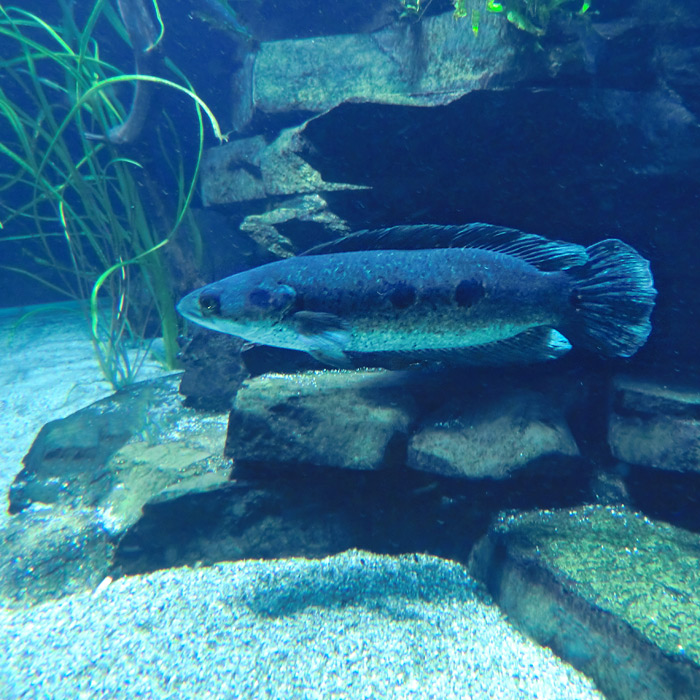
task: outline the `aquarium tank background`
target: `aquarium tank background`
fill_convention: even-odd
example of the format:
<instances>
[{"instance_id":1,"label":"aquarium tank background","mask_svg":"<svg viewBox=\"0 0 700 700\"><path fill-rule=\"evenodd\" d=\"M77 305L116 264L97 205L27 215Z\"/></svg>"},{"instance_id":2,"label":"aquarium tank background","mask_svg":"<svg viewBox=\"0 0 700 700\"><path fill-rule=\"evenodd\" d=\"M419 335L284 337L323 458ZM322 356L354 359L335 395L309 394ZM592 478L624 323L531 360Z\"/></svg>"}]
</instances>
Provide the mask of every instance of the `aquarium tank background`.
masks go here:
<instances>
[{"instance_id":1,"label":"aquarium tank background","mask_svg":"<svg viewBox=\"0 0 700 700\"><path fill-rule=\"evenodd\" d=\"M0 417L4 429L0 485L7 498L0 522L0 697L331 698L700 698L699 574L700 402L697 260L700 168L700 21L695 3L642 0L372 0L368 2L240 0L32 0L0 4Z\"/></svg>"}]
</instances>

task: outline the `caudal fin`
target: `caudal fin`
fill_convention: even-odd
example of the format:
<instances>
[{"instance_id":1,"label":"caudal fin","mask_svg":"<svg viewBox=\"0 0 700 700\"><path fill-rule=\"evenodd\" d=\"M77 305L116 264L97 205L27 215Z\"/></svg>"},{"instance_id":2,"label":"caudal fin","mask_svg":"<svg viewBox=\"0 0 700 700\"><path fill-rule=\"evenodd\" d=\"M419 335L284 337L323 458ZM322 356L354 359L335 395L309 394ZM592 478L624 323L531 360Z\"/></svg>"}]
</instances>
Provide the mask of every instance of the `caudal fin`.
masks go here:
<instances>
[{"instance_id":1,"label":"caudal fin","mask_svg":"<svg viewBox=\"0 0 700 700\"><path fill-rule=\"evenodd\" d=\"M576 279L571 300L575 308L573 325L570 335L572 342L607 356L629 357L639 350L645 343L651 331L650 315L654 307L656 294L649 262L630 246L617 239L608 239L595 244L586 249L589 259L585 265L568 271Z\"/></svg>"}]
</instances>

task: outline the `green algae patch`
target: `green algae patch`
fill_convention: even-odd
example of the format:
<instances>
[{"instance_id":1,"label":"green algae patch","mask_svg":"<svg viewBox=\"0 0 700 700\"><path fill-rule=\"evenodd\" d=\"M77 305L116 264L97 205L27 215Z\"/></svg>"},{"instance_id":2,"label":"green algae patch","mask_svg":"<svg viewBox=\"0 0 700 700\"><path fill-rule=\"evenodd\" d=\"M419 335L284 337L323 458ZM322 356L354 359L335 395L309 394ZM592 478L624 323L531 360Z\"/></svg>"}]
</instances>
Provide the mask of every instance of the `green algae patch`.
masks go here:
<instances>
[{"instance_id":1,"label":"green algae patch","mask_svg":"<svg viewBox=\"0 0 700 700\"><path fill-rule=\"evenodd\" d=\"M522 630L589 675L609 698L687 699L700 697L700 536L648 518L623 506L585 506L578 509L504 514L472 552L471 572L485 583L496 600Z\"/></svg>"},{"instance_id":2,"label":"green algae patch","mask_svg":"<svg viewBox=\"0 0 700 700\"><path fill-rule=\"evenodd\" d=\"M631 627L650 639L667 654L684 654L700 665L700 536L660 522L655 522L624 507L586 507L566 512L530 514L519 520L518 516L506 518L504 526L526 527L536 546L540 557L569 578L579 595L628 623Z\"/></svg>"}]
</instances>

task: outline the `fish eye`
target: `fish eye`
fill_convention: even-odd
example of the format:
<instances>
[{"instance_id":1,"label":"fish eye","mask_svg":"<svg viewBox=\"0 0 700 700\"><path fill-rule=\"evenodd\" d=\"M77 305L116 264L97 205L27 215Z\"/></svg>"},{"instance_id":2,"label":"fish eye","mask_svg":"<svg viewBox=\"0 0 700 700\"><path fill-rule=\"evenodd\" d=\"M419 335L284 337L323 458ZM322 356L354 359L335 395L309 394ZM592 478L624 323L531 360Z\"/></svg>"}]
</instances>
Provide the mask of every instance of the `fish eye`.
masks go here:
<instances>
[{"instance_id":1,"label":"fish eye","mask_svg":"<svg viewBox=\"0 0 700 700\"><path fill-rule=\"evenodd\" d=\"M213 315L220 315L221 310L220 299L219 295L211 292L204 292L199 297L199 304L201 312L206 316Z\"/></svg>"}]
</instances>

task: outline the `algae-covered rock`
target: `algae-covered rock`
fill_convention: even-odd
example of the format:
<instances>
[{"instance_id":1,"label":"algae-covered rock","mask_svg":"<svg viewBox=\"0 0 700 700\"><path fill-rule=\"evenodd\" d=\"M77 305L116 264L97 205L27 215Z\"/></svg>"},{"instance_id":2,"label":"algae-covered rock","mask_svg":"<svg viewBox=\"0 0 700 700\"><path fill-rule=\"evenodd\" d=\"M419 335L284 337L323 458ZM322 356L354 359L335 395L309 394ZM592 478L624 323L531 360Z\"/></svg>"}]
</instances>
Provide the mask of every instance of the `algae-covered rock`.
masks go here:
<instances>
[{"instance_id":1,"label":"algae-covered rock","mask_svg":"<svg viewBox=\"0 0 700 700\"><path fill-rule=\"evenodd\" d=\"M278 257L288 257L296 252L295 244L276 227L291 222L302 222L305 226L316 225L337 236L349 232L349 226L344 220L331 211L323 194L329 192L352 191L367 189L365 185L326 181L316 169L312 167L302 155L305 145L303 137L305 124L284 130L271 142L261 136L232 140L223 146L207 150L202 165L202 197L206 206L239 203L246 203L250 207L240 227L255 242ZM260 211L256 203L267 201L264 211Z\"/></svg>"},{"instance_id":2,"label":"algae-covered rock","mask_svg":"<svg viewBox=\"0 0 700 700\"><path fill-rule=\"evenodd\" d=\"M236 119L239 128L258 110L269 114L297 110L323 112L345 101L361 102L366 101L423 106L446 104L473 90L487 87L491 89L515 82L528 73L528 63L519 55L513 40L509 40L507 23L490 13L482 13L480 31L476 34L448 13L423 19L419 24L399 22L377 32L315 37L310 39L263 42L253 60L246 62L236 80L238 89Z\"/></svg>"},{"instance_id":3,"label":"algae-covered rock","mask_svg":"<svg viewBox=\"0 0 700 700\"><path fill-rule=\"evenodd\" d=\"M180 354L180 361L185 370L182 376L178 392L184 397L184 404L188 407L210 412L227 412L230 408L233 397L247 374L241 355L241 349L244 343L242 339L227 334L202 332L196 335L187 343L186 347Z\"/></svg>"},{"instance_id":4,"label":"algae-covered rock","mask_svg":"<svg viewBox=\"0 0 700 700\"><path fill-rule=\"evenodd\" d=\"M326 370L300 373L292 375L272 374L254 378L245 383L237 394L230 418L225 452L239 464L264 464L284 466L313 465L365 470L381 468L402 462L409 428L417 414L415 401L407 390L393 380L391 372Z\"/></svg>"},{"instance_id":5,"label":"algae-covered rock","mask_svg":"<svg viewBox=\"0 0 700 700\"><path fill-rule=\"evenodd\" d=\"M474 549L470 564L472 574L482 581L512 620L525 632L586 673L611 700L690 700L700 697L700 536L648 518L622 507L587 506L571 510L540 511L502 516L486 537Z\"/></svg>"},{"instance_id":6,"label":"algae-covered rock","mask_svg":"<svg viewBox=\"0 0 700 700\"><path fill-rule=\"evenodd\" d=\"M700 390L689 387L676 387L646 379L637 379L622 376L616 378L613 385L612 409L610 414L608 439L613 455L624 462L670 470L700 472Z\"/></svg>"},{"instance_id":7,"label":"algae-covered rock","mask_svg":"<svg viewBox=\"0 0 700 700\"><path fill-rule=\"evenodd\" d=\"M114 548L128 529L140 518L144 505L164 494L204 491L227 482L231 463L222 457L226 425L226 413L196 414L194 410L183 407L177 389L180 376L171 376L133 385L60 420L47 424L40 432L24 460L25 465L10 490L10 508L14 514L0 534L0 598L33 602L94 587L112 570Z\"/></svg>"},{"instance_id":8,"label":"algae-covered rock","mask_svg":"<svg viewBox=\"0 0 700 700\"><path fill-rule=\"evenodd\" d=\"M319 172L310 166L300 155L304 145L302 134L305 124L297 127L286 129L270 142L261 136L233 140L222 146L208 150L204 156L202 166L202 195L206 205L241 202L266 198L348 190L360 190L366 188L357 185L325 181Z\"/></svg>"},{"instance_id":9,"label":"algae-covered rock","mask_svg":"<svg viewBox=\"0 0 700 700\"><path fill-rule=\"evenodd\" d=\"M531 391L503 391L483 401L454 401L426 419L409 442L407 465L419 470L467 478L506 478L514 472L549 458L578 457L579 451L562 411L549 396Z\"/></svg>"},{"instance_id":10,"label":"algae-covered rock","mask_svg":"<svg viewBox=\"0 0 700 700\"><path fill-rule=\"evenodd\" d=\"M105 527L115 534L124 530L139 517L142 506L162 490L195 475L216 472L222 484L227 480L230 465L221 457L225 432L225 413L201 415L183 406L177 390L179 379L178 375L135 384L62 419L51 422L42 428L24 460L24 467L15 480L10 493L10 511L19 512L32 503L53 504L71 508L95 508Z\"/></svg>"}]
</instances>

